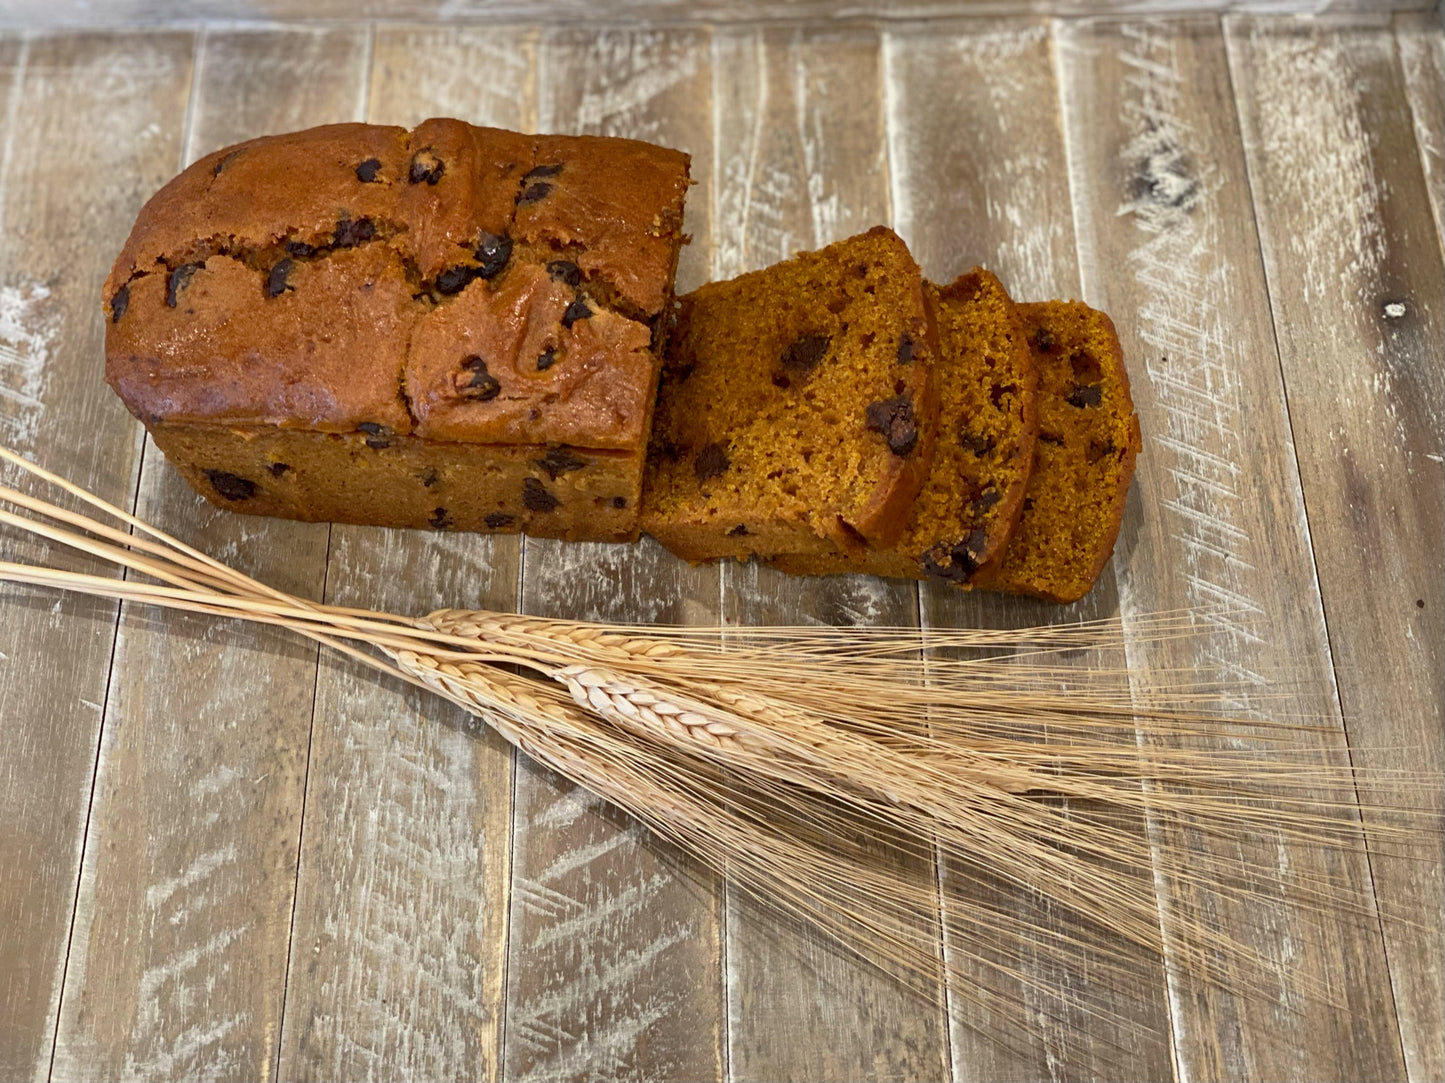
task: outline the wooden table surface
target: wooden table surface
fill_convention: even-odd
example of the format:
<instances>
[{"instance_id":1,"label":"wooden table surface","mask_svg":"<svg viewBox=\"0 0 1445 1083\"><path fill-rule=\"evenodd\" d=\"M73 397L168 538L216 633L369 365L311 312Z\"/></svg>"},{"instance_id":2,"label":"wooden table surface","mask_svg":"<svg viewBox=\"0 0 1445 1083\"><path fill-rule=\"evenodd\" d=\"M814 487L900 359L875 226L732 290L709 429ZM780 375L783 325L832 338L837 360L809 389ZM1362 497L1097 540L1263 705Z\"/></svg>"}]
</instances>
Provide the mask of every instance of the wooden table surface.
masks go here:
<instances>
[{"instance_id":1,"label":"wooden table surface","mask_svg":"<svg viewBox=\"0 0 1445 1083\"><path fill-rule=\"evenodd\" d=\"M1128 677L1139 695L1176 666L1272 694L1271 708L1325 720L1320 744L1369 768L1442 772L1445 304L1441 233L1445 47L1438 16L1308 18L1228 15L1145 21L1034 20L595 29L512 25L203 25L83 33L0 32L0 440L268 582L315 599L420 613L444 604L639 622L1026 624L1209 608L1219 633L1204 644L1128 640ZM1277 997L1244 1001L1145 959L1132 989L1094 988L1087 973L1055 976L1100 1011L1124 1004L1139 1029L1112 1032L1101 1014L1053 1013L1047 991L1022 985L1016 1010L1039 1035L1029 1048L1001 1048L967 996L921 1001L802 929L773 922L596 801L539 769L457 710L275 631L21 588L0 593L0 1078L1062 1079L1442 1079L1441 857L1359 851L1333 857L1267 840L1242 858L1371 892L1379 910L1314 931L1287 896L1272 904L1188 899L1269 957L1296 965L1331 994L1322 1002L1281 978ZM1146 441L1115 560L1087 600L1068 609L870 579L792 580L749 566L690 568L651 544L611 547L271 521L216 511L192 495L102 383L100 284L142 202L189 160L247 136L345 119L410 124L434 114L520 129L631 135L688 149L695 158L682 289L891 221L935 279L984 263L1022 299L1078 296L1113 313L1125 345ZM1439 787L1410 788L1376 775L1363 796L1441 808ZM4 533L0 554L38 560L47 553Z\"/></svg>"}]
</instances>

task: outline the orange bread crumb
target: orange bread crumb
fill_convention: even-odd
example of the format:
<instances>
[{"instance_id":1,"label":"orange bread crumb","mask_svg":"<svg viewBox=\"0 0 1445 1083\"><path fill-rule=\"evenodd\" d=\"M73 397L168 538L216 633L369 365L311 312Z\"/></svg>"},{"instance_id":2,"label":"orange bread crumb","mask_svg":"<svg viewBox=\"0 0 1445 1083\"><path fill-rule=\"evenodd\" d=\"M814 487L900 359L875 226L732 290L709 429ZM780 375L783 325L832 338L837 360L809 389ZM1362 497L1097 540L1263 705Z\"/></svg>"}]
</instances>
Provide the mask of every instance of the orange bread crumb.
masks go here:
<instances>
[{"instance_id":1,"label":"orange bread crumb","mask_svg":"<svg viewBox=\"0 0 1445 1083\"><path fill-rule=\"evenodd\" d=\"M1037 435L1037 380L1025 330L1015 305L995 275L981 268L965 273L947 287L925 286L939 331L940 355L937 378L940 398L939 436L932 469L915 502L900 541L888 549L869 548L856 552L837 550L823 555L783 555L770 563L795 575L855 572L904 578L933 577L965 586L981 567L1000 556L1021 513Z\"/></svg>"},{"instance_id":2,"label":"orange bread crumb","mask_svg":"<svg viewBox=\"0 0 1445 1083\"><path fill-rule=\"evenodd\" d=\"M902 241L890 229L880 228L727 282L709 284L681 299L674 332L667 348L644 489L643 528L679 556L693 561L861 548L865 543L886 546L897 539L932 460L938 409L934 379L937 339L926 307L921 274Z\"/></svg>"},{"instance_id":3,"label":"orange bread crumb","mask_svg":"<svg viewBox=\"0 0 1445 1083\"><path fill-rule=\"evenodd\" d=\"M1021 518L999 561L975 575L972 586L1071 602L1087 593L1110 556L1118 534L1128 488L1142 442L1117 335L1109 316L1080 303L1055 301L1020 305L1040 380L1038 442Z\"/></svg>"}]
</instances>

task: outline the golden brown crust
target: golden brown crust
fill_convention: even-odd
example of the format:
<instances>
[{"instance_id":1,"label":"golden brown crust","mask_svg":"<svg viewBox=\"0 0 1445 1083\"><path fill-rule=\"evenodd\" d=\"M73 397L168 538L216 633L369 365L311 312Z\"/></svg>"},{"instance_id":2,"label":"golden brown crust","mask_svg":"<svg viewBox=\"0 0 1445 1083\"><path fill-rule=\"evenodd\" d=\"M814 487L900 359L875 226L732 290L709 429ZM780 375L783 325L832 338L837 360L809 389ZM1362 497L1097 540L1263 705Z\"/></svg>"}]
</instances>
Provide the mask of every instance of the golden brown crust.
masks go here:
<instances>
[{"instance_id":1,"label":"golden brown crust","mask_svg":"<svg viewBox=\"0 0 1445 1083\"><path fill-rule=\"evenodd\" d=\"M106 283L107 378L131 411L148 424L263 425L376 439L406 436L482 445L623 451L640 473L658 371L654 330L670 301L689 171L686 154L628 140L522 135L441 118L407 130L347 123L259 139L207 155L169 183L145 206ZM627 514L636 518L636 495L627 498ZM612 523L599 536L619 536Z\"/></svg>"}]
</instances>

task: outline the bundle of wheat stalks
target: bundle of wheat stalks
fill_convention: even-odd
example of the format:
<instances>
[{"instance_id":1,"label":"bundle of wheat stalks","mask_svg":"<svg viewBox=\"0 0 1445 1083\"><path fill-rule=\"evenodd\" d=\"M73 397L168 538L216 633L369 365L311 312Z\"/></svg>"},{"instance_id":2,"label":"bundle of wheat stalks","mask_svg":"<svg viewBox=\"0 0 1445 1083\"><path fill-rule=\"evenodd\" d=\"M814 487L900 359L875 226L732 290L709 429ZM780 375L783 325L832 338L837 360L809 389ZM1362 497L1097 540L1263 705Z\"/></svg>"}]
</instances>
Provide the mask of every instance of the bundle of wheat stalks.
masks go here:
<instances>
[{"instance_id":1,"label":"bundle of wheat stalks","mask_svg":"<svg viewBox=\"0 0 1445 1083\"><path fill-rule=\"evenodd\" d=\"M0 579L279 625L460 704L538 762L607 799L774 910L804 918L905 981L930 991L952 976L959 994L988 1002L1042 981L1023 956L1088 967L1090 983L1123 976L1140 956L1167 953L1170 965L1246 994L1280 982L1277 967L1213 922L1160 904L1160 894L1221 893L1243 900L1284 898L1326 920L1344 911L1368 912L1370 899L1221 856L1257 837L1357 850L1362 844L1352 768L1293 738L1310 731L1307 721L1234 721L1204 713L1225 691L1186 682L1149 690L1147 708L1133 701L1126 672L1098 664L1098 648L1120 649L1123 634L1117 621L1001 632L928 629L618 627L476 611L442 610L417 618L324 605L292 597L245 576L2 448L2 459L80 500L97 518L11 488L1 488L0 523L118 564L136 577L122 579L0 561ZM1131 625L1134 638L1200 635L1197 617L1182 613ZM1419 840L1421 826L1406 820L1370 842L1399 845ZM1316 796L1333 788L1346 796L1334 804Z\"/></svg>"}]
</instances>

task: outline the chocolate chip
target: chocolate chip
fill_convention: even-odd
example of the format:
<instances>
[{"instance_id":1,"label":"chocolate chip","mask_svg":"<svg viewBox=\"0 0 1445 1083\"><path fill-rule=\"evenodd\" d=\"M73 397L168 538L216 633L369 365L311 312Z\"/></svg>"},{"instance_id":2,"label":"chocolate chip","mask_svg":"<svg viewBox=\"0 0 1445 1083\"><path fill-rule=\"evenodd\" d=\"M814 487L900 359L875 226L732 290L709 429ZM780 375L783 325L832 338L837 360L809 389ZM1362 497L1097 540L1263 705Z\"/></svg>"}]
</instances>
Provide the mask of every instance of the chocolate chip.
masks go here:
<instances>
[{"instance_id":1,"label":"chocolate chip","mask_svg":"<svg viewBox=\"0 0 1445 1083\"><path fill-rule=\"evenodd\" d=\"M546 197L552 191L552 185L541 180L530 184L517 196L516 205L523 206L536 202Z\"/></svg>"},{"instance_id":2,"label":"chocolate chip","mask_svg":"<svg viewBox=\"0 0 1445 1083\"><path fill-rule=\"evenodd\" d=\"M436 290L443 295L453 295L461 291L469 283L476 273L476 269L467 265L459 265L440 272L436 280Z\"/></svg>"},{"instance_id":3,"label":"chocolate chip","mask_svg":"<svg viewBox=\"0 0 1445 1083\"><path fill-rule=\"evenodd\" d=\"M1018 391L1017 385L1011 384L1004 384L991 387L989 393L990 401L995 408L1002 409L1005 396L1013 395L1017 395Z\"/></svg>"},{"instance_id":4,"label":"chocolate chip","mask_svg":"<svg viewBox=\"0 0 1445 1083\"><path fill-rule=\"evenodd\" d=\"M977 457L982 457L993 451L996 445L993 437L974 433L966 429L959 432L959 443L964 449L970 451Z\"/></svg>"},{"instance_id":5,"label":"chocolate chip","mask_svg":"<svg viewBox=\"0 0 1445 1083\"><path fill-rule=\"evenodd\" d=\"M113 296L111 302L111 322L116 324L126 312L129 302L129 289L128 284L120 287Z\"/></svg>"},{"instance_id":6,"label":"chocolate chip","mask_svg":"<svg viewBox=\"0 0 1445 1083\"><path fill-rule=\"evenodd\" d=\"M739 524L727 531L727 536L732 537L748 536L749 532L745 524Z\"/></svg>"},{"instance_id":7,"label":"chocolate chip","mask_svg":"<svg viewBox=\"0 0 1445 1083\"><path fill-rule=\"evenodd\" d=\"M915 344L911 335L904 333L900 337L897 349L896 361L900 364L908 364L914 360L915 352Z\"/></svg>"},{"instance_id":8,"label":"chocolate chip","mask_svg":"<svg viewBox=\"0 0 1445 1083\"><path fill-rule=\"evenodd\" d=\"M364 422L358 424L357 428L367 435L365 442L367 446L376 449L383 449L391 446L393 442L394 432L390 427L375 422Z\"/></svg>"},{"instance_id":9,"label":"chocolate chip","mask_svg":"<svg viewBox=\"0 0 1445 1083\"><path fill-rule=\"evenodd\" d=\"M427 467L420 472L419 477L424 487L430 488L436 484L439 479L438 471L433 467Z\"/></svg>"},{"instance_id":10,"label":"chocolate chip","mask_svg":"<svg viewBox=\"0 0 1445 1083\"><path fill-rule=\"evenodd\" d=\"M216 492L225 499L235 501L245 500L254 496L257 490L255 483L243 477L222 470L205 469L204 473Z\"/></svg>"},{"instance_id":11,"label":"chocolate chip","mask_svg":"<svg viewBox=\"0 0 1445 1083\"><path fill-rule=\"evenodd\" d=\"M470 378L464 380L459 377L457 387L462 397L478 401L489 401L497 397L501 389L500 382L489 373L485 360L478 355L470 355L463 360L461 367L463 374L470 373Z\"/></svg>"},{"instance_id":12,"label":"chocolate chip","mask_svg":"<svg viewBox=\"0 0 1445 1083\"><path fill-rule=\"evenodd\" d=\"M556 350L555 347L547 347L538 357L536 364L537 371L541 372L549 369L557 360Z\"/></svg>"},{"instance_id":13,"label":"chocolate chip","mask_svg":"<svg viewBox=\"0 0 1445 1083\"><path fill-rule=\"evenodd\" d=\"M581 270L574 262L563 260L554 260L546 263L546 269L550 278L555 281L560 281L570 286L575 287L579 285L581 280Z\"/></svg>"},{"instance_id":14,"label":"chocolate chip","mask_svg":"<svg viewBox=\"0 0 1445 1083\"><path fill-rule=\"evenodd\" d=\"M911 397L906 393L896 397L871 403L866 407L866 420L867 428L882 434L892 452L899 456L906 456L914 449L919 438L919 432L914 416Z\"/></svg>"},{"instance_id":15,"label":"chocolate chip","mask_svg":"<svg viewBox=\"0 0 1445 1083\"><path fill-rule=\"evenodd\" d=\"M483 522L490 529L499 529L510 525L515 521L515 517L511 514L500 512L495 512L485 515Z\"/></svg>"},{"instance_id":16,"label":"chocolate chip","mask_svg":"<svg viewBox=\"0 0 1445 1083\"><path fill-rule=\"evenodd\" d=\"M537 165L524 175L523 180L530 180L534 178L551 177L558 175L563 170L563 165L559 163Z\"/></svg>"},{"instance_id":17,"label":"chocolate chip","mask_svg":"<svg viewBox=\"0 0 1445 1083\"><path fill-rule=\"evenodd\" d=\"M284 462L272 462L267 468L273 477L279 477L291 469L290 465Z\"/></svg>"},{"instance_id":18,"label":"chocolate chip","mask_svg":"<svg viewBox=\"0 0 1445 1083\"><path fill-rule=\"evenodd\" d=\"M952 542L942 542L932 547L923 554L920 562L923 573L929 577L949 582L966 583L980 567L980 558L987 544L987 533L982 529L974 529L965 538Z\"/></svg>"},{"instance_id":19,"label":"chocolate chip","mask_svg":"<svg viewBox=\"0 0 1445 1083\"><path fill-rule=\"evenodd\" d=\"M213 169L213 176L218 176L226 169L240 156L244 153L244 148L238 148L224 155L217 163Z\"/></svg>"},{"instance_id":20,"label":"chocolate chip","mask_svg":"<svg viewBox=\"0 0 1445 1083\"><path fill-rule=\"evenodd\" d=\"M811 373L823 359L829 343L828 336L816 334L806 334L795 340L783 353L781 360L783 368L794 375L802 376Z\"/></svg>"},{"instance_id":21,"label":"chocolate chip","mask_svg":"<svg viewBox=\"0 0 1445 1083\"><path fill-rule=\"evenodd\" d=\"M544 470L554 482L562 474L570 471L582 469L589 465L589 461L578 457L563 447L550 447L542 459L533 460L533 464Z\"/></svg>"},{"instance_id":22,"label":"chocolate chip","mask_svg":"<svg viewBox=\"0 0 1445 1083\"><path fill-rule=\"evenodd\" d=\"M990 486L968 503L968 509L975 520L1001 501L1003 495L994 487Z\"/></svg>"},{"instance_id":23,"label":"chocolate chip","mask_svg":"<svg viewBox=\"0 0 1445 1083\"><path fill-rule=\"evenodd\" d=\"M445 530L450 529L453 525L453 521L447 509L443 507L436 507L428 521L432 529L437 530Z\"/></svg>"},{"instance_id":24,"label":"chocolate chip","mask_svg":"<svg viewBox=\"0 0 1445 1083\"><path fill-rule=\"evenodd\" d=\"M618 495L611 498L609 502L610 506L615 509L625 509L628 505L627 497Z\"/></svg>"},{"instance_id":25,"label":"chocolate chip","mask_svg":"<svg viewBox=\"0 0 1445 1083\"><path fill-rule=\"evenodd\" d=\"M355 167L355 175L362 183L371 183L375 182L382 163L376 158L371 158L362 162Z\"/></svg>"},{"instance_id":26,"label":"chocolate chip","mask_svg":"<svg viewBox=\"0 0 1445 1083\"><path fill-rule=\"evenodd\" d=\"M172 308L177 307L178 301L177 295L181 290L185 289L193 275L204 266L204 262L197 262L184 264L174 269L168 276L166 298L166 304Z\"/></svg>"},{"instance_id":27,"label":"chocolate chip","mask_svg":"<svg viewBox=\"0 0 1445 1083\"><path fill-rule=\"evenodd\" d=\"M721 475L730 467L730 460L723 445L719 443L709 443L699 450L694 461L694 470L697 480L701 482Z\"/></svg>"},{"instance_id":28,"label":"chocolate chip","mask_svg":"<svg viewBox=\"0 0 1445 1083\"><path fill-rule=\"evenodd\" d=\"M496 235L484 232L480 235L474 256L480 265L479 276L485 279L490 279L503 270L509 261L513 246L512 239L507 235Z\"/></svg>"},{"instance_id":29,"label":"chocolate chip","mask_svg":"<svg viewBox=\"0 0 1445 1083\"><path fill-rule=\"evenodd\" d=\"M569 305L562 316L561 323L564 328L570 328L575 322L590 318L594 313L583 298L578 298Z\"/></svg>"},{"instance_id":30,"label":"chocolate chip","mask_svg":"<svg viewBox=\"0 0 1445 1083\"><path fill-rule=\"evenodd\" d=\"M284 291L295 289L288 282L288 276L293 267L293 261L289 258L284 258L272 267L268 275L266 290L266 297L271 298L279 297Z\"/></svg>"},{"instance_id":31,"label":"chocolate chip","mask_svg":"<svg viewBox=\"0 0 1445 1083\"><path fill-rule=\"evenodd\" d=\"M372 240L375 235L375 227L371 219L363 217L354 221L348 218L339 219L337 225L334 238L334 244L341 248L348 248Z\"/></svg>"},{"instance_id":32,"label":"chocolate chip","mask_svg":"<svg viewBox=\"0 0 1445 1083\"><path fill-rule=\"evenodd\" d=\"M1086 386L1075 386L1066 399L1069 404L1077 408L1095 407L1101 404L1102 390L1099 385L1088 385Z\"/></svg>"},{"instance_id":33,"label":"chocolate chip","mask_svg":"<svg viewBox=\"0 0 1445 1083\"><path fill-rule=\"evenodd\" d=\"M522 500L525 507L530 510L541 512L551 512L559 506L561 502L557 497L547 490L537 478L528 477L524 480L523 495Z\"/></svg>"},{"instance_id":34,"label":"chocolate chip","mask_svg":"<svg viewBox=\"0 0 1445 1083\"><path fill-rule=\"evenodd\" d=\"M1056 342L1055 337L1051 331L1046 328L1039 328L1036 332L1034 338L1034 345L1040 351L1046 353L1050 352L1055 348Z\"/></svg>"},{"instance_id":35,"label":"chocolate chip","mask_svg":"<svg viewBox=\"0 0 1445 1083\"><path fill-rule=\"evenodd\" d=\"M293 256L305 258L315 255L317 250L315 246L299 241L288 241L285 245L286 251Z\"/></svg>"},{"instance_id":36,"label":"chocolate chip","mask_svg":"<svg viewBox=\"0 0 1445 1083\"><path fill-rule=\"evenodd\" d=\"M409 171L409 181L413 184L425 183L431 186L436 185L444 173L444 162L429 148L425 148L415 153L411 160Z\"/></svg>"}]
</instances>

